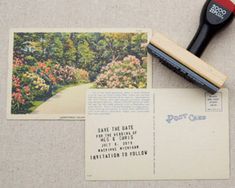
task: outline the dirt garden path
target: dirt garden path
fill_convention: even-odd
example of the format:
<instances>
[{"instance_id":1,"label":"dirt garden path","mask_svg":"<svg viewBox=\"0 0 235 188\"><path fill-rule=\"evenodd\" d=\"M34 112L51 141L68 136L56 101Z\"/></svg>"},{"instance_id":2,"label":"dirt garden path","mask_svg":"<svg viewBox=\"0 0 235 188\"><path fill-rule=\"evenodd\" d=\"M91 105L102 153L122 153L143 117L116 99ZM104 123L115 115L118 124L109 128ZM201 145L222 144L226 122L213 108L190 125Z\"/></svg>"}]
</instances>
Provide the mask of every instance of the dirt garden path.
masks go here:
<instances>
[{"instance_id":1,"label":"dirt garden path","mask_svg":"<svg viewBox=\"0 0 235 188\"><path fill-rule=\"evenodd\" d=\"M92 86L91 82L90 84L83 84L78 86L70 87L58 93L57 94L46 101L33 111L32 114L84 114L85 112L85 106L86 90Z\"/></svg>"}]
</instances>

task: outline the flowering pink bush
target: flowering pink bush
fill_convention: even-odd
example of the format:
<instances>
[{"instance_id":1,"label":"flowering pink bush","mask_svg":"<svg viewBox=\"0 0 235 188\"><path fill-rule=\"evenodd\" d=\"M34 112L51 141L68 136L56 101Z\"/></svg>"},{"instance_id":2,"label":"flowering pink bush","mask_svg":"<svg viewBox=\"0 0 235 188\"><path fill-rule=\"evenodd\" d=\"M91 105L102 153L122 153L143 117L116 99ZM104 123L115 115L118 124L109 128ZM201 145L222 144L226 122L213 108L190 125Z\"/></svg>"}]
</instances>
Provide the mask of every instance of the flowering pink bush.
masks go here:
<instances>
[{"instance_id":1,"label":"flowering pink bush","mask_svg":"<svg viewBox=\"0 0 235 188\"><path fill-rule=\"evenodd\" d=\"M18 58L14 58L13 64L13 68L16 68L24 65L24 63L22 59Z\"/></svg>"},{"instance_id":2,"label":"flowering pink bush","mask_svg":"<svg viewBox=\"0 0 235 188\"><path fill-rule=\"evenodd\" d=\"M89 75L87 71L70 66L66 66L62 67L61 65L53 63L50 59L44 62L37 62L32 65L28 65L22 59L18 58L14 58L13 63L12 91L12 101L11 99L12 106L11 111L16 114L19 113L27 113L32 105L34 100L45 100L49 97L53 95L53 91L60 86L76 83L84 83L89 82Z\"/></svg>"},{"instance_id":3,"label":"flowering pink bush","mask_svg":"<svg viewBox=\"0 0 235 188\"><path fill-rule=\"evenodd\" d=\"M88 83L90 81L89 78L89 73L86 71L82 69L77 69L76 74L78 76L76 76L80 83Z\"/></svg>"},{"instance_id":4,"label":"flowering pink bush","mask_svg":"<svg viewBox=\"0 0 235 188\"><path fill-rule=\"evenodd\" d=\"M49 60L46 62L38 62L34 65L36 66L31 66L29 69L31 70L29 71L37 74L43 79L48 82L46 83L49 85L55 85L57 84L57 80L54 74L53 73L54 68L53 68L52 64L53 65L51 61Z\"/></svg>"},{"instance_id":5,"label":"flowering pink bush","mask_svg":"<svg viewBox=\"0 0 235 188\"><path fill-rule=\"evenodd\" d=\"M27 72L21 76L23 77L21 78L23 83L26 84L27 84L31 91L31 95L32 99L43 96L47 93L49 89L49 85L46 84L44 79L39 76L38 74L34 73Z\"/></svg>"},{"instance_id":6,"label":"flowering pink bush","mask_svg":"<svg viewBox=\"0 0 235 188\"><path fill-rule=\"evenodd\" d=\"M11 100L12 106L12 112L14 113L24 111L27 106L30 106L31 102L32 99L30 95L31 95L30 87L28 85L22 86L22 83L19 78L14 75L13 74L12 83L12 102Z\"/></svg>"},{"instance_id":7,"label":"flowering pink bush","mask_svg":"<svg viewBox=\"0 0 235 188\"><path fill-rule=\"evenodd\" d=\"M78 81L76 77L76 68L68 66L63 67L59 66L56 70L55 68L53 73L57 76L56 77L60 84L64 84L75 83Z\"/></svg>"},{"instance_id":8,"label":"flowering pink bush","mask_svg":"<svg viewBox=\"0 0 235 188\"><path fill-rule=\"evenodd\" d=\"M134 56L127 56L121 61L114 61L110 63L106 66L102 68L101 73L97 78L95 82L95 87L98 88L146 88L147 84L147 73L146 66L141 65L140 61Z\"/></svg>"},{"instance_id":9,"label":"flowering pink bush","mask_svg":"<svg viewBox=\"0 0 235 188\"><path fill-rule=\"evenodd\" d=\"M73 67L74 66L67 66L69 65L64 66L64 67L58 64L54 64L51 60L49 60L45 62L37 62L35 66L31 66L30 68L30 72L33 72L37 74L46 81L46 83L52 86L53 85L64 85L68 84L84 82L88 82L89 80L89 75L87 71Z\"/></svg>"},{"instance_id":10,"label":"flowering pink bush","mask_svg":"<svg viewBox=\"0 0 235 188\"><path fill-rule=\"evenodd\" d=\"M57 82L63 85L74 83L80 83L89 82L89 75L87 71L70 66L67 66L63 67L57 64L53 70L53 73L55 77L57 80Z\"/></svg>"},{"instance_id":11,"label":"flowering pink bush","mask_svg":"<svg viewBox=\"0 0 235 188\"><path fill-rule=\"evenodd\" d=\"M44 80L38 75L34 73L32 73L26 72L25 74L21 75L21 78L17 77L18 76L13 75L12 82L12 112L20 112L24 111L31 105L33 100L38 97L43 96L48 92L49 88L49 86L45 84L45 80Z\"/></svg>"}]
</instances>

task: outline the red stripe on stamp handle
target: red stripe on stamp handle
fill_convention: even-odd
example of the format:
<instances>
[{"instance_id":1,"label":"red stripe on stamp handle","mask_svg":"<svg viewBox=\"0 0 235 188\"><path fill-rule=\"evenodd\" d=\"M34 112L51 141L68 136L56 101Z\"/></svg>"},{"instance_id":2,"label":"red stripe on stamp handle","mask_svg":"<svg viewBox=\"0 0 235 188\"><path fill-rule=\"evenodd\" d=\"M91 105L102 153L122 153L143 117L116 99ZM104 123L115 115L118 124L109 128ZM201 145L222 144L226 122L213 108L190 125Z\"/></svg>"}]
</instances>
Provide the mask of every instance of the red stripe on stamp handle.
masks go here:
<instances>
[{"instance_id":1,"label":"red stripe on stamp handle","mask_svg":"<svg viewBox=\"0 0 235 188\"><path fill-rule=\"evenodd\" d=\"M230 0L213 0L213 2L220 4L222 6L235 14L235 4Z\"/></svg>"}]
</instances>

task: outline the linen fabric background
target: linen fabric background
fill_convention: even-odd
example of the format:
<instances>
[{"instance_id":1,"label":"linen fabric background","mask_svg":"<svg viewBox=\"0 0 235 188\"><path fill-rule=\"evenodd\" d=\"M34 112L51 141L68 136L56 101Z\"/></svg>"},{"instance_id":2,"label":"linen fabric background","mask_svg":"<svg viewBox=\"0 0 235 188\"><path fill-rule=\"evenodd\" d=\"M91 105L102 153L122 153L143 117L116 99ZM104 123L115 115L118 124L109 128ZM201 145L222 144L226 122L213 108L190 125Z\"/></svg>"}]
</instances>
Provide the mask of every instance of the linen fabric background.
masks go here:
<instances>
[{"instance_id":1,"label":"linen fabric background","mask_svg":"<svg viewBox=\"0 0 235 188\"><path fill-rule=\"evenodd\" d=\"M229 76L225 86L229 88L230 102L230 134L231 168L231 178L228 180L202 180L180 181L112 181L90 182L85 181L84 140L84 121L7 121L6 116L7 82L8 66L9 28L104 28L151 28L162 33L182 46L187 47L197 29L198 25L200 12L205 1L201 0L194 1L184 0L178 1L167 0L163 1L157 0L33 0L1 0L0 3L0 80L1 84L0 91L0 188L22 187L26 188L39 187L77 187L81 188L85 187L94 188L98 187L109 188L127 187L134 188L150 187L169 188L230 188L235 187L235 90L235 23L233 23L224 31L218 34L212 41L201 58ZM154 59L153 68L153 88L190 88L194 86L160 64L157 59Z\"/></svg>"}]
</instances>

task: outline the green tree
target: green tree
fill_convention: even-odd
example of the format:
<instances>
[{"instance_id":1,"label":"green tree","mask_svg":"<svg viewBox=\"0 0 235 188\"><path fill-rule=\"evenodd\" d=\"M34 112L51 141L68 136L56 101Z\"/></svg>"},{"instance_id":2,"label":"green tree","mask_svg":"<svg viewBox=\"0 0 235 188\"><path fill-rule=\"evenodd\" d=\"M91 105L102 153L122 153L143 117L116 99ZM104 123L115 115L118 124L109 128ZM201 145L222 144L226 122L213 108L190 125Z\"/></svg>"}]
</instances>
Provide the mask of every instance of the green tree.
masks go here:
<instances>
[{"instance_id":1,"label":"green tree","mask_svg":"<svg viewBox=\"0 0 235 188\"><path fill-rule=\"evenodd\" d=\"M51 53L52 60L58 63L63 65L63 57L64 53L63 48L63 44L60 37L56 36L54 38L54 44L52 48L51 47L52 55Z\"/></svg>"},{"instance_id":2,"label":"green tree","mask_svg":"<svg viewBox=\"0 0 235 188\"><path fill-rule=\"evenodd\" d=\"M131 46L129 54L130 52L130 54L135 56L139 59L142 60L142 57L145 57L147 54L146 47L147 39L147 35L144 33L139 33L141 34L136 34L132 35L130 45Z\"/></svg>"},{"instance_id":3,"label":"green tree","mask_svg":"<svg viewBox=\"0 0 235 188\"><path fill-rule=\"evenodd\" d=\"M74 66L76 61L76 57L77 51L74 45L74 43L71 39L70 36L67 36L64 43L64 63L67 65Z\"/></svg>"},{"instance_id":4,"label":"green tree","mask_svg":"<svg viewBox=\"0 0 235 188\"><path fill-rule=\"evenodd\" d=\"M86 69L84 70L89 70L92 66L95 56L94 52L90 49L89 44L87 41L83 41L85 42L79 44L77 48L78 52L78 56L79 62L78 67L81 68Z\"/></svg>"}]
</instances>

